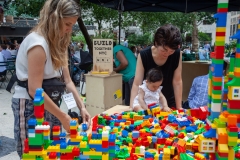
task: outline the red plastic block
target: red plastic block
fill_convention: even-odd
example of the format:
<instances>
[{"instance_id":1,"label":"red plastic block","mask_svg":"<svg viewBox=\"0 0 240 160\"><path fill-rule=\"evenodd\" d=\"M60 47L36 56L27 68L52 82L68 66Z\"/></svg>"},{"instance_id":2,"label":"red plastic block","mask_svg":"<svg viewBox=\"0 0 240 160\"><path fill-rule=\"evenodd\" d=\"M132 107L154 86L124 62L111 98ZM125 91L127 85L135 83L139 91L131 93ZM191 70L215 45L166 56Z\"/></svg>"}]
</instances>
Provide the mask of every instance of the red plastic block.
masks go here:
<instances>
[{"instance_id":1,"label":"red plastic block","mask_svg":"<svg viewBox=\"0 0 240 160\"><path fill-rule=\"evenodd\" d=\"M107 144L110 142L106 141L102 141L102 148L108 148L109 145Z\"/></svg>"}]
</instances>

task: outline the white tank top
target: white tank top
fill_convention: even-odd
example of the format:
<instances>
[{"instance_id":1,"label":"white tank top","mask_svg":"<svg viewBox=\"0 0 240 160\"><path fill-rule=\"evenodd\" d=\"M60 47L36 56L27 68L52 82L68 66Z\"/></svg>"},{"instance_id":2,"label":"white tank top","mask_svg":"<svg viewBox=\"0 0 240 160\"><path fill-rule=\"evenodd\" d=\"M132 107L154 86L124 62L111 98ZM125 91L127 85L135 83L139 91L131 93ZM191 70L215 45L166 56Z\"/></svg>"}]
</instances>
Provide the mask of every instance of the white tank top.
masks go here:
<instances>
[{"instance_id":1,"label":"white tank top","mask_svg":"<svg viewBox=\"0 0 240 160\"><path fill-rule=\"evenodd\" d=\"M20 46L17 57L16 62L16 74L18 78L20 81L24 81L28 79L28 61L27 54L30 49L36 46L42 46L46 54L46 60L44 70L44 74L43 79L48 79L56 77L60 77L60 75L59 70L54 70L51 57L50 54L49 48L47 43L43 36L42 36L35 32L32 32L24 39ZM16 85L15 88L15 94L14 92L13 98L21 98L30 99L30 98L25 88L19 87L21 86Z\"/></svg>"}]
</instances>

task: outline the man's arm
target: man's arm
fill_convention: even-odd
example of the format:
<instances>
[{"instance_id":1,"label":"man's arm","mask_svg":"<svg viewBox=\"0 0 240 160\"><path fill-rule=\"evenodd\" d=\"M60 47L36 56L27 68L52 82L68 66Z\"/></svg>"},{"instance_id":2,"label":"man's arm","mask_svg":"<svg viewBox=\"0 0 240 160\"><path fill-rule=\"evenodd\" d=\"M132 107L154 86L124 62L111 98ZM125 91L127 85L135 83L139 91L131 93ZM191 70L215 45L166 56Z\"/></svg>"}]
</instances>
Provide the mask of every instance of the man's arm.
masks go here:
<instances>
[{"instance_id":1,"label":"man's arm","mask_svg":"<svg viewBox=\"0 0 240 160\"><path fill-rule=\"evenodd\" d=\"M174 71L173 82L172 81L173 85L174 93L175 97L176 107L177 109L181 109L182 107L182 54L180 54L179 63L177 69Z\"/></svg>"},{"instance_id":2,"label":"man's arm","mask_svg":"<svg viewBox=\"0 0 240 160\"><path fill-rule=\"evenodd\" d=\"M119 60L120 64L118 67L113 69L115 72L118 72L125 69L128 65L128 61L125 56L123 52L121 50L116 53L116 58Z\"/></svg>"}]
</instances>

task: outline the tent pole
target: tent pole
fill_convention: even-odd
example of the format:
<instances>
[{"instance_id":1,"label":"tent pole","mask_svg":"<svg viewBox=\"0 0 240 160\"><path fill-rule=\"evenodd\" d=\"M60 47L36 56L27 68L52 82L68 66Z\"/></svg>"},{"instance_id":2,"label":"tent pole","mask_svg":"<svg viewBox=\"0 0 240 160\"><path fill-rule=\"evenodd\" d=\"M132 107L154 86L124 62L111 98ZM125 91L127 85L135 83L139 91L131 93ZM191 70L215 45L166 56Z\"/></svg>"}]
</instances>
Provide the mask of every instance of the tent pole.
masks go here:
<instances>
[{"instance_id":1,"label":"tent pole","mask_svg":"<svg viewBox=\"0 0 240 160\"><path fill-rule=\"evenodd\" d=\"M121 32L121 11L119 11L119 37L118 38L119 44L120 46L120 42Z\"/></svg>"}]
</instances>

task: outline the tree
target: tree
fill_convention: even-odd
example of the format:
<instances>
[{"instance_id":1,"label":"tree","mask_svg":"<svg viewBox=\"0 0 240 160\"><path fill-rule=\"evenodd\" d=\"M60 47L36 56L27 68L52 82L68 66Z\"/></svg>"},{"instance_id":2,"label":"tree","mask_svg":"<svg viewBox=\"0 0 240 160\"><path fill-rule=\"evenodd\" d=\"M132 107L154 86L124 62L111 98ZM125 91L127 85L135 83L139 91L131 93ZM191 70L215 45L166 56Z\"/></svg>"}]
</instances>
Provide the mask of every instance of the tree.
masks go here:
<instances>
[{"instance_id":1,"label":"tree","mask_svg":"<svg viewBox=\"0 0 240 160\"><path fill-rule=\"evenodd\" d=\"M102 33L103 25L104 23L109 24L110 28L112 28L112 24L118 19L118 12L115 10L110 9L105 7L94 4L84 1L82 1L82 18L86 20L91 22L99 24L98 25L98 34L100 37Z\"/></svg>"},{"instance_id":2,"label":"tree","mask_svg":"<svg viewBox=\"0 0 240 160\"><path fill-rule=\"evenodd\" d=\"M39 13L44 4L46 0L15 0L11 2L17 6L17 8L16 9L18 13L18 16L22 15L20 14L24 14L31 15L33 17L38 17L39 15ZM86 40L86 42L89 48L89 51L92 55L92 41L83 22L82 17L80 16L77 21L80 29L82 32ZM79 0L75 0L78 5L80 6L80 2Z\"/></svg>"}]
</instances>

